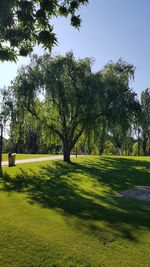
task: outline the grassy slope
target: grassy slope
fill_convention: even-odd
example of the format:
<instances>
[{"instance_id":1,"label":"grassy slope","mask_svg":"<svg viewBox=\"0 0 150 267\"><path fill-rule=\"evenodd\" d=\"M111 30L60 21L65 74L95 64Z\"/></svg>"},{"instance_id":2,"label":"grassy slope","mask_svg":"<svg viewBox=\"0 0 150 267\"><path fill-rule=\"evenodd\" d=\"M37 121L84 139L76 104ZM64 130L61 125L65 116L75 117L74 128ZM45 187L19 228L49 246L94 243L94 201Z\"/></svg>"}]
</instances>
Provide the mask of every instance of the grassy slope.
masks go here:
<instances>
[{"instance_id":1,"label":"grassy slope","mask_svg":"<svg viewBox=\"0 0 150 267\"><path fill-rule=\"evenodd\" d=\"M82 158L74 159L75 164L70 166L60 161L48 163L33 163L20 165L20 167L6 168L7 173L1 181L0 188L0 266L9 267L22 267L73 266L137 266L149 266L150 260L150 255L149 251L150 243L150 209L149 202L143 202L130 199L125 199L118 197L116 193L134 186L135 185L150 185L150 158L132 158L104 157L100 159L97 157L86 157Z\"/></svg>"},{"instance_id":2,"label":"grassy slope","mask_svg":"<svg viewBox=\"0 0 150 267\"><path fill-rule=\"evenodd\" d=\"M43 157L54 156L51 154L16 154L16 160L25 159L38 158ZM2 156L2 160L5 161L9 160L8 159L8 154L3 154Z\"/></svg>"}]
</instances>

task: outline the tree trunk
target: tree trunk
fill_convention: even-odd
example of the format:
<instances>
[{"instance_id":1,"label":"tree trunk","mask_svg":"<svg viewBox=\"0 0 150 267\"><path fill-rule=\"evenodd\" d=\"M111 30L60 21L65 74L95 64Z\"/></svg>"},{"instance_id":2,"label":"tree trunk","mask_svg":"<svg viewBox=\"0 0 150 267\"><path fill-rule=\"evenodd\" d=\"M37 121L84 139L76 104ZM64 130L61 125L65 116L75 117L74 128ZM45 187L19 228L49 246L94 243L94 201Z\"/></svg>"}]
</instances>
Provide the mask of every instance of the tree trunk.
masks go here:
<instances>
[{"instance_id":1,"label":"tree trunk","mask_svg":"<svg viewBox=\"0 0 150 267\"><path fill-rule=\"evenodd\" d=\"M2 152L3 148L2 150L3 142L3 126L4 125L0 124L0 176L2 177L3 176L2 165Z\"/></svg>"},{"instance_id":2,"label":"tree trunk","mask_svg":"<svg viewBox=\"0 0 150 267\"><path fill-rule=\"evenodd\" d=\"M138 129L138 156L140 156L140 145L139 132L139 127Z\"/></svg>"},{"instance_id":3,"label":"tree trunk","mask_svg":"<svg viewBox=\"0 0 150 267\"><path fill-rule=\"evenodd\" d=\"M70 152L68 152L64 151L63 158L64 156L64 161L68 163L71 163L70 156Z\"/></svg>"},{"instance_id":4,"label":"tree trunk","mask_svg":"<svg viewBox=\"0 0 150 267\"><path fill-rule=\"evenodd\" d=\"M65 141L63 139L63 157L65 162L70 163L71 163L70 157L71 151L69 144Z\"/></svg>"},{"instance_id":5,"label":"tree trunk","mask_svg":"<svg viewBox=\"0 0 150 267\"><path fill-rule=\"evenodd\" d=\"M64 161L68 163L71 163L70 156L71 152L75 145L81 135L83 131L83 129L81 129L77 135L76 133L76 136L71 140L70 138L70 141L67 135L66 135L62 138L61 136L61 138L63 145L63 153Z\"/></svg>"},{"instance_id":6,"label":"tree trunk","mask_svg":"<svg viewBox=\"0 0 150 267\"><path fill-rule=\"evenodd\" d=\"M0 177L4 176L3 175L2 166L2 155L0 155Z\"/></svg>"},{"instance_id":7,"label":"tree trunk","mask_svg":"<svg viewBox=\"0 0 150 267\"><path fill-rule=\"evenodd\" d=\"M91 133L88 128L88 134L87 141L88 153L90 156L92 152L91 139Z\"/></svg>"},{"instance_id":8,"label":"tree trunk","mask_svg":"<svg viewBox=\"0 0 150 267\"><path fill-rule=\"evenodd\" d=\"M150 136L148 136L148 156L150 156Z\"/></svg>"},{"instance_id":9,"label":"tree trunk","mask_svg":"<svg viewBox=\"0 0 150 267\"><path fill-rule=\"evenodd\" d=\"M147 156L147 149L146 151L147 141L145 137L144 136L142 144L143 152L144 156Z\"/></svg>"},{"instance_id":10,"label":"tree trunk","mask_svg":"<svg viewBox=\"0 0 150 267\"><path fill-rule=\"evenodd\" d=\"M127 153L126 143L126 139L125 137L124 144L124 156L127 156L126 151Z\"/></svg>"},{"instance_id":11,"label":"tree trunk","mask_svg":"<svg viewBox=\"0 0 150 267\"><path fill-rule=\"evenodd\" d=\"M99 143L99 155L102 155L104 151L104 147L102 142L100 140Z\"/></svg>"},{"instance_id":12,"label":"tree trunk","mask_svg":"<svg viewBox=\"0 0 150 267\"><path fill-rule=\"evenodd\" d=\"M103 120L102 131L99 142L99 155L102 155L104 152L104 147L106 136L106 129L104 128L106 128L105 124L105 120L104 122Z\"/></svg>"}]
</instances>

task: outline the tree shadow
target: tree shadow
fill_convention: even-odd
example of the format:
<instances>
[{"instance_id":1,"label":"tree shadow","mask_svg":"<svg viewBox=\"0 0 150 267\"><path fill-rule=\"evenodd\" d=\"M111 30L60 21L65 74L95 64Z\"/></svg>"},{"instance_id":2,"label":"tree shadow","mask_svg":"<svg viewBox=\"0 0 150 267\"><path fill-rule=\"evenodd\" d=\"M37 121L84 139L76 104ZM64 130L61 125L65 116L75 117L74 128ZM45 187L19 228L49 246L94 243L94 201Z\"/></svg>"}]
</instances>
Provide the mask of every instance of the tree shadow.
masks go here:
<instances>
[{"instance_id":1,"label":"tree shadow","mask_svg":"<svg viewBox=\"0 0 150 267\"><path fill-rule=\"evenodd\" d=\"M145 161L139 162L138 160L138 164L141 168L137 170L137 161L120 158L104 158L101 160L97 159L93 165L93 161L89 159L87 161L88 165L80 164L75 164L69 165L63 162L58 161L54 163L40 168L40 172L36 173L32 170L29 172L22 170L14 178L5 173L1 180L2 188L1 190L8 192L24 192L27 196L28 200L31 204L38 203L44 207L59 210L65 217L67 222L71 223L70 218L74 218L74 224L76 220L76 226L84 232L91 233L105 243L113 241L113 239L119 236L126 238L132 241L137 241L137 238L134 233L136 229L140 229L144 227L148 229L150 228L150 210L147 202L135 201L136 200L122 198L117 196L116 193L136 185L150 185L150 179L148 171L150 168L150 163ZM102 194L100 194L93 190L87 190L86 188L78 186L81 177L77 174L83 174L88 177L92 182L92 186L97 189L102 186L107 187L107 191ZM103 228L99 222L105 223ZM107 229L105 234L104 231L105 227ZM109 235L109 232L114 233Z\"/></svg>"},{"instance_id":2,"label":"tree shadow","mask_svg":"<svg viewBox=\"0 0 150 267\"><path fill-rule=\"evenodd\" d=\"M82 171L87 173L97 181L101 184L108 185L111 189L113 191L119 192L123 190L126 190L132 187L137 186L149 186L150 184L150 162L146 161L135 160L127 158L107 157L102 157L102 158L96 161L93 167L93 161L91 160L88 161L88 165L86 167L82 164L79 165L79 167L77 163L76 167L78 166Z\"/></svg>"}]
</instances>

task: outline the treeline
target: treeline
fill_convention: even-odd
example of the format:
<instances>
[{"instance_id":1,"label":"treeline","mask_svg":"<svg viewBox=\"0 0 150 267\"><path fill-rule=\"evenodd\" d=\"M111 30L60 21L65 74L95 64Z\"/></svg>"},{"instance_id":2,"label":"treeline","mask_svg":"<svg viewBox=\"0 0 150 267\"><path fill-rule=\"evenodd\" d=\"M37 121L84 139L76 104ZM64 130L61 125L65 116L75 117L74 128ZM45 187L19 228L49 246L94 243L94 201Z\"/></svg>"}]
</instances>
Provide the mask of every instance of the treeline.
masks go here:
<instances>
[{"instance_id":1,"label":"treeline","mask_svg":"<svg viewBox=\"0 0 150 267\"><path fill-rule=\"evenodd\" d=\"M130 87L130 81L134 78L135 70L134 66L120 59L116 62L110 62L101 70L95 73L91 71L92 60L88 58L76 60L73 53L68 53L64 56L58 56L52 57L49 53L39 57L36 55L32 56L30 64L19 69L16 77L9 88L1 88L2 108L2 113L4 125L9 123L9 138L4 143L5 152L11 151L19 153L63 153L65 161L70 162L70 154L77 152L83 154L141 155L150 155L150 88L143 91L139 102L135 93Z\"/></svg>"}]
</instances>

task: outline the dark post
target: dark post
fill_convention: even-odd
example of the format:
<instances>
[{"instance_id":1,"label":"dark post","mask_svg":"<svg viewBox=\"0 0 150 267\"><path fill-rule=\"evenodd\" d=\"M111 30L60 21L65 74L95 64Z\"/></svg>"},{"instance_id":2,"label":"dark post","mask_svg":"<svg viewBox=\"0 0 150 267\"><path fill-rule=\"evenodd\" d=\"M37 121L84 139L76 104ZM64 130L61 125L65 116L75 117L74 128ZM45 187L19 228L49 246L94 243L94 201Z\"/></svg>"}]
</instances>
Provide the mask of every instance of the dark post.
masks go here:
<instances>
[{"instance_id":1,"label":"dark post","mask_svg":"<svg viewBox=\"0 0 150 267\"><path fill-rule=\"evenodd\" d=\"M77 156L77 147L75 148L76 150L76 158Z\"/></svg>"},{"instance_id":2,"label":"dark post","mask_svg":"<svg viewBox=\"0 0 150 267\"><path fill-rule=\"evenodd\" d=\"M139 125L138 128L138 156L140 156L140 140L139 136L140 132Z\"/></svg>"},{"instance_id":3,"label":"dark post","mask_svg":"<svg viewBox=\"0 0 150 267\"><path fill-rule=\"evenodd\" d=\"M4 175L3 174L2 171L2 152L3 138L3 125L1 121L0 126L0 176Z\"/></svg>"}]
</instances>

